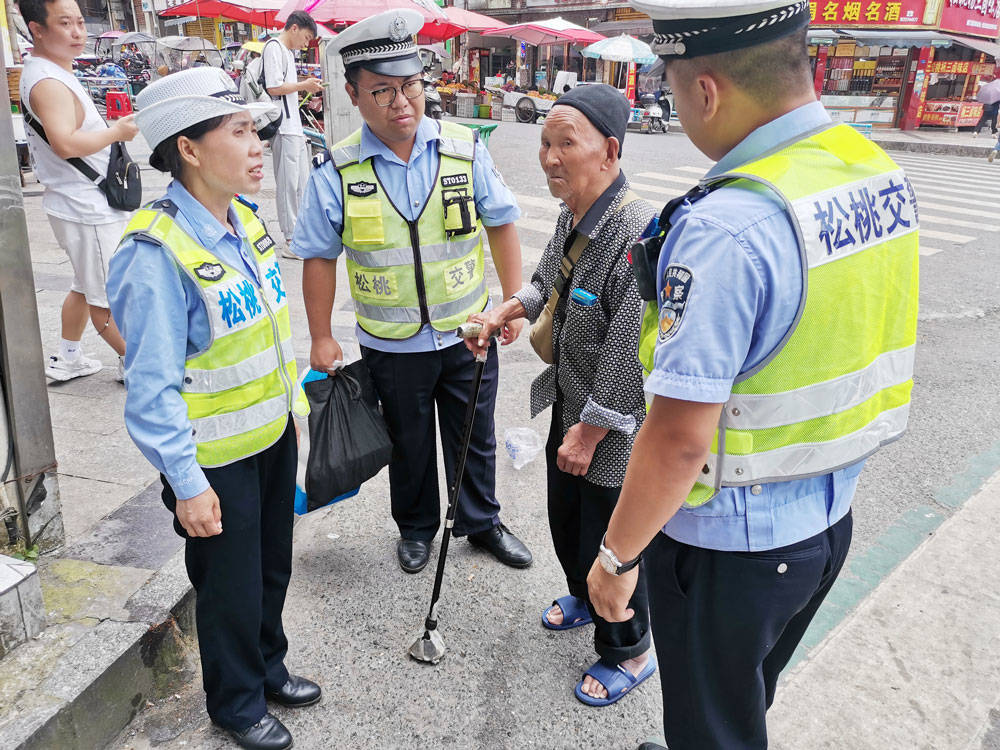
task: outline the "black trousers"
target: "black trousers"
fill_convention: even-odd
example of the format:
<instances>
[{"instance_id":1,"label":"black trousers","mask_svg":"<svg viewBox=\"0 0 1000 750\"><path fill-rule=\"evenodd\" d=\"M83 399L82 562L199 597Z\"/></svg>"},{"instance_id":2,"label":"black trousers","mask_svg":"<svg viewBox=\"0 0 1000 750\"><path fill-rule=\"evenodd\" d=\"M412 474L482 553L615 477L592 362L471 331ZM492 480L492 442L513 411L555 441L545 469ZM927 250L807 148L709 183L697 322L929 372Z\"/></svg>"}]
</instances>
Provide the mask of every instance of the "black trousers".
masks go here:
<instances>
[{"instance_id":1,"label":"black trousers","mask_svg":"<svg viewBox=\"0 0 1000 750\"><path fill-rule=\"evenodd\" d=\"M548 504L549 525L555 550L566 577L569 593L585 601L595 624L594 644L601 661L612 667L646 652L650 644L649 619L644 566L640 563L636 589L628 605L636 613L629 621L618 623L608 622L598 616L590 602L586 580L620 494L621 488L606 488L559 470L556 463L557 451L562 442L561 409L556 403L546 448Z\"/></svg>"},{"instance_id":2,"label":"black trousers","mask_svg":"<svg viewBox=\"0 0 1000 750\"><path fill-rule=\"evenodd\" d=\"M437 472L435 406L440 427L447 482L452 483L461 445L463 424L475 367L474 355L461 343L438 351L413 353L390 353L362 347L362 355L369 368L382 404L384 416L395 447L389 470L392 515L404 539L426 541L434 539L440 524L441 507ZM495 496L495 462L496 446L494 416L498 378L498 361L495 347L491 347L482 381L456 515L454 534L461 536L489 529L498 524L500 507Z\"/></svg>"},{"instance_id":3,"label":"black trousers","mask_svg":"<svg viewBox=\"0 0 1000 750\"><path fill-rule=\"evenodd\" d=\"M276 691L289 679L284 663L287 647L281 616L291 571L293 513L297 452L294 428L291 417L282 438L263 452L220 468L205 469L206 478L220 499L223 532L215 537L190 538L175 518L175 531L186 539L186 569L196 593L196 620L208 714L217 725L240 731L257 722L266 714L265 689ZM162 498L167 508L174 512L177 499L163 476Z\"/></svg>"},{"instance_id":4,"label":"black trousers","mask_svg":"<svg viewBox=\"0 0 1000 750\"><path fill-rule=\"evenodd\" d=\"M665 736L670 750L754 750L767 748L765 713L773 702L776 682L841 569L852 539L852 513L822 533L795 544L763 552L722 552L686 545L659 533L645 552L653 634L663 695Z\"/></svg>"},{"instance_id":5,"label":"black trousers","mask_svg":"<svg viewBox=\"0 0 1000 750\"><path fill-rule=\"evenodd\" d=\"M997 135L997 129L998 113L1000 113L1000 102L997 103L984 105L982 114L980 120L977 125L974 132L979 133L984 125L989 124L992 134Z\"/></svg>"}]
</instances>

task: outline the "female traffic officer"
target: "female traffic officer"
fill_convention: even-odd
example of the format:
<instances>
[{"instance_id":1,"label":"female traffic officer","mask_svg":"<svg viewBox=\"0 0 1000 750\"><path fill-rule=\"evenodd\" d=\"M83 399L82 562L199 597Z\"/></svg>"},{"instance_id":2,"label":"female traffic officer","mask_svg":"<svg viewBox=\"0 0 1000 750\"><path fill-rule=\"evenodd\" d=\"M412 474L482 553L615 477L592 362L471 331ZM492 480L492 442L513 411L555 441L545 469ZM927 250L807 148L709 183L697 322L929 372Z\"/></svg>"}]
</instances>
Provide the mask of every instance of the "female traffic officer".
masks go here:
<instances>
[{"instance_id":1,"label":"female traffic officer","mask_svg":"<svg viewBox=\"0 0 1000 750\"><path fill-rule=\"evenodd\" d=\"M139 129L153 149L150 165L173 176L164 196L135 213L110 265L108 290L111 307L127 341L125 422L133 441L161 473L163 502L175 515L175 531L186 539L186 567L197 596L196 615L208 712L213 722L229 732L245 748L286 748L292 743L290 732L267 711L265 698L289 707L318 702L321 688L308 680L288 674L283 662L288 647L280 619L291 568L293 507L297 447L291 410L305 404L297 383L286 294L271 238L244 195L258 193L262 180L262 149L253 121L272 105L245 103L224 71L209 66L169 75L145 88L137 97Z\"/></svg>"}]
</instances>

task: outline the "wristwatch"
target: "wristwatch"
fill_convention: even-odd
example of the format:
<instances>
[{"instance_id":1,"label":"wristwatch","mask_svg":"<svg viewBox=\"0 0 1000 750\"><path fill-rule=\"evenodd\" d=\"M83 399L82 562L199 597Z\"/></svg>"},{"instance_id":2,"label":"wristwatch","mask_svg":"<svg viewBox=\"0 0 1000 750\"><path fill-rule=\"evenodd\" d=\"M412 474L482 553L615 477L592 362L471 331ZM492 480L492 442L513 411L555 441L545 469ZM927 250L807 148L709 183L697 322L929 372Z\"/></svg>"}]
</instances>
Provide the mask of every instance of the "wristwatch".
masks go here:
<instances>
[{"instance_id":1,"label":"wristwatch","mask_svg":"<svg viewBox=\"0 0 1000 750\"><path fill-rule=\"evenodd\" d=\"M624 563L622 563L612 550L605 545L606 537L606 533L601 542L599 548L598 559L601 565L607 573L615 576L619 576L637 566L642 558L641 553L632 560Z\"/></svg>"}]
</instances>

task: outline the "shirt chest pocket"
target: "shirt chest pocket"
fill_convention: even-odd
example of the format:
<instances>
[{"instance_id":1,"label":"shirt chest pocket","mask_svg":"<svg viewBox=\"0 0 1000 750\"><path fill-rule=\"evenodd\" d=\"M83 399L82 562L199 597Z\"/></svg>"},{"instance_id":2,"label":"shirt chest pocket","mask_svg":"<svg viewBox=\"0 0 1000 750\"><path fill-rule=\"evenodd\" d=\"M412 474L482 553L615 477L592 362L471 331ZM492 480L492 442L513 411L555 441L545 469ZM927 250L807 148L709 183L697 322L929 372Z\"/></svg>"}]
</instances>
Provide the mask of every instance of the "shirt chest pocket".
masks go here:
<instances>
[{"instance_id":1,"label":"shirt chest pocket","mask_svg":"<svg viewBox=\"0 0 1000 750\"><path fill-rule=\"evenodd\" d=\"M377 199L356 199L348 201L346 208L346 217L354 243L361 244L384 244L385 238L383 225L381 201Z\"/></svg>"},{"instance_id":2,"label":"shirt chest pocket","mask_svg":"<svg viewBox=\"0 0 1000 750\"><path fill-rule=\"evenodd\" d=\"M607 312L599 300L592 305L585 305L575 301L571 296L564 301L564 321L560 335L561 352L584 363L590 361L596 365L596 356L602 347L607 334L608 325Z\"/></svg>"}]
</instances>

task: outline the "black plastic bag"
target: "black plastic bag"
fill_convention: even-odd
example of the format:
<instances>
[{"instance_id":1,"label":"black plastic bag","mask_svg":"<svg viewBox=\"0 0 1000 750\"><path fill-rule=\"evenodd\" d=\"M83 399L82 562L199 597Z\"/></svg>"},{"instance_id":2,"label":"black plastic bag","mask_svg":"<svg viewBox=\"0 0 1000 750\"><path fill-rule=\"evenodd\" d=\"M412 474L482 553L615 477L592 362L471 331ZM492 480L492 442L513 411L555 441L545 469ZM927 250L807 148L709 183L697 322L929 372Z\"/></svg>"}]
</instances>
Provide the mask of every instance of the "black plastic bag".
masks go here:
<instances>
[{"instance_id":1,"label":"black plastic bag","mask_svg":"<svg viewBox=\"0 0 1000 750\"><path fill-rule=\"evenodd\" d=\"M305 383L304 389L310 404L309 426L310 448L306 466L305 486L308 510L326 506L331 500L356 488L376 474L389 463L392 455L392 444L387 427L378 408L378 400L366 364L360 359L339 371L337 375Z\"/></svg>"}]
</instances>

